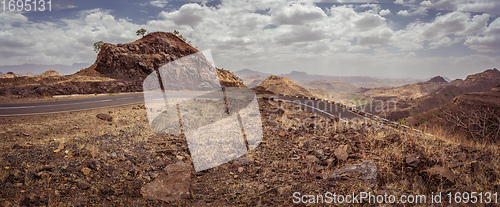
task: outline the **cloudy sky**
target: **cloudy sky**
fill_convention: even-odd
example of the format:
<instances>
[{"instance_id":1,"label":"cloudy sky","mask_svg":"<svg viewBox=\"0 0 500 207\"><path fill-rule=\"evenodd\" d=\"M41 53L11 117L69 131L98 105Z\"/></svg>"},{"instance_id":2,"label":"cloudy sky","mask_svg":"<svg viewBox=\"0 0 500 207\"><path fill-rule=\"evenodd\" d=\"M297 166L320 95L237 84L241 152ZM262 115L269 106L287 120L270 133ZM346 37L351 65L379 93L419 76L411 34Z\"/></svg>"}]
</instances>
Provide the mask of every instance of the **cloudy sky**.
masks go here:
<instances>
[{"instance_id":1,"label":"cloudy sky","mask_svg":"<svg viewBox=\"0 0 500 207\"><path fill-rule=\"evenodd\" d=\"M287 73L294 70L317 74L334 75L360 75L364 76L425 78L437 75L453 78L464 78L469 74L480 72L489 68L500 68L500 3L496 0L304 0L296 1L276 0L221 0L210 1L164 0L141 1L129 0L51 0L52 11L18 12L0 11L0 65L41 64L53 64L94 63L96 55L91 44L100 40L110 43L126 43L138 39L134 31L144 27L147 31L179 31L200 50L211 49L217 67L233 71L245 68L274 74Z\"/></svg>"}]
</instances>

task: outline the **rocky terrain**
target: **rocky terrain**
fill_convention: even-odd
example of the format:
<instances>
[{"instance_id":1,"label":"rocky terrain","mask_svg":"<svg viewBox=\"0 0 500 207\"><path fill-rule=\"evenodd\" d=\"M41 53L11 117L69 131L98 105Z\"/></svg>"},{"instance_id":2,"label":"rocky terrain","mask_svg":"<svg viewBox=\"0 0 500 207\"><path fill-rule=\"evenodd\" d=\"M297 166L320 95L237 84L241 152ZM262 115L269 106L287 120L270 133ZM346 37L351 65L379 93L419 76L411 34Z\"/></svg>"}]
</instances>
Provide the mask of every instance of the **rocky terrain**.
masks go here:
<instances>
[{"instance_id":1,"label":"rocky terrain","mask_svg":"<svg viewBox=\"0 0 500 207\"><path fill-rule=\"evenodd\" d=\"M438 127L449 130L452 133L462 137L486 143L500 143L500 85L497 86L486 92L475 92L467 93L457 96L451 101L443 105L429 111L417 114L404 119L408 123L422 128L431 129Z\"/></svg>"},{"instance_id":2,"label":"rocky terrain","mask_svg":"<svg viewBox=\"0 0 500 207\"><path fill-rule=\"evenodd\" d=\"M486 92L500 84L500 72L496 69L489 69L481 73L470 75L464 80L455 80L436 90L435 90L428 94L417 98L409 99L397 99L398 103L397 111L390 112L384 115L389 119L396 120L416 115L420 113L426 112L450 102L458 96L468 93L479 92Z\"/></svg>"},{"instance_id":3,"label":"rocky terrain","mask_svg":"<svg viewBox=\"0 0 500 207\"><path fill-rule=\"evenodd\" d=\"M296 83L301 86L310 90L318 94L322 94L324 96L322 97L327 97L335 99L340 99L347 98L351 91L352 91L358 88L358 87L354 85L344 81L333 81L319 80L315 80L313 81L297 81Z\"/></svg>"},{"instance_id":4,"label":"rocky terrain","mask_svg":"<svg viewBox=\"0 0 500 207\"><path fill-rule=\"evenodd\" d=\"M103 76L118 79L143 79L152 72L167 63L188 55L195 53L199 51L172 33L160 32L153 32L134 42L116 45L107 43L103 45L94 64L88 68L79 71L76 75L99 76Z\"/></svg>"},{"instance_id":5,"label":"rocky terrain","mask_svg":"<svg viewBox=\"0 0 500 207\"><path fill-rule=\"evenodd\" d=\"M294 193L298 191L302 195L314 195L332 192L345 195L354 193L365 192L377 195L407 195L473 191L482 192L498 192L500 188L498 180L500 169L499 147L495 145L483 145L472 142L459 142L446 135L432 137L369 125L348 124L342 125L334 119L327 119L299 109L293 105L259 99L264 132L263 140L257 148L245 156L211 169L195 173L192 169L192 163L185 136L158 134L150 130L144 105L136 105L69 113L16 117L0 117L0 134L2 138L0 164L0 206L138 206L262 206L295 205Z\"/></svg>"},{"instance_id":6,"label":"rocky terrain","mask_svg":"<svg viewBox=\"0 0 500 207\"><path fill-rule=\"evenodd\" d=\"M4 75L0 80L0 100L3 102L22 101L25 99L43 99L57 95L82 94L109 93L134 92L138 92L142 91L142 87L143 79L153 71L158 68L169 62L194 53L200 52L171 33L161 32L155 32L149 34L138 40L131 43L114 45L112 44L104 44L98 55L95 63L91 66L80 71L73 75L63 76L58 75L57 71L48 71L41 75L30 77L11 74ZM240 87L244 87L243 83L236 76L229 72L221 69L217 69L217 73L222 86Z\"/></svg>"},{"instance_id":7,"label":"rocky terrain","mask_svg":"<svg viewBox=\"0 0 500 207\"><path fill-rule=\"evenodd\" d=\"M287 94L300 95L312 97L319 97L319 95L314 93L309 90L302 87L296 84L288 78L276 76L269 76L269 77L257 86L253 88L262 88L275 94Z\"/></svg>"},{"instance_id":8,"label":"rocky terrain","mask_svg":"<svg viewBox=\"0 0 500 207\"><path fill-rule=\"evenodd\" d=\"M54 70L48 70L43 73L39 75L41 76L62 76L61 74Z\"/></svg>"}]
</instances>

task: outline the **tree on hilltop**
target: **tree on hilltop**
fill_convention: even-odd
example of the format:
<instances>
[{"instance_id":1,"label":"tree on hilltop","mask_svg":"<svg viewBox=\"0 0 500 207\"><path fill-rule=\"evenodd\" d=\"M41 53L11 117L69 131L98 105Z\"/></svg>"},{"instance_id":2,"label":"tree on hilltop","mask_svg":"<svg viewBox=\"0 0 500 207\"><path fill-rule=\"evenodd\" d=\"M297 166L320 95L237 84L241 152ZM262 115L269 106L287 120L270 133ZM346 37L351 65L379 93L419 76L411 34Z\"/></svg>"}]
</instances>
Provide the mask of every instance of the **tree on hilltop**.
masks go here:
<instances>
[{"instance_id":1,"label":"tree on hilltop","mask_svg":"<svg viewBox=\"0 0 500 207\"><path fill-rule=\"evenodd\" d=\"M137 36L142 35L142 37L144 37L147 31L148 30L146 30L143 28L142 28L138 30L137 29L136 34Z\"/></svg>"},{"instance_id":2,"label":"tree on hilltop","mask_svg":"<svg viewBox=\"0 0 500 207\"><path fill-rule=\"evenodd\" d=\"M180 33L179 31L175 30L174 29L173 34L177 36L185 42L187 42L186 38L181 34Z\"/></svg>"},{"instance_id":3,"label":"tree on hilltop","mask_svg":"<svg viewBox=\"0 0 500 207\"><path fill-rule=\"evenodd\" d=\"M104 43L103 41L100 41L96 42L93 44L94 50L96 53L99 53L101 49L104 44Z\"/></svg>"}]
</instances>

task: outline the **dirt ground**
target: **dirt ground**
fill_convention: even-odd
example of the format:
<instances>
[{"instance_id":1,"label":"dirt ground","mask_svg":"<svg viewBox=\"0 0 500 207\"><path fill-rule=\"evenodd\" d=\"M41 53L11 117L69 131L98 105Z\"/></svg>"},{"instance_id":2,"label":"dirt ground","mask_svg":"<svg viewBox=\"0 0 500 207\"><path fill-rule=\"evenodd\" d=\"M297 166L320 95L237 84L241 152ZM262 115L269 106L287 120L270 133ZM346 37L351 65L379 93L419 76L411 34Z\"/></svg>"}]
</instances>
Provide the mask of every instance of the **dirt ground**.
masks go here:
<instances>
[{"instance_id":1,"label":"dirt ground","mask_svg":"<svg viewBox=\"0 0 500 207\"><path fill-rule=\"evenodd\" d=\"M307 205L303 203L295 203L294 193L298 191L302 195L316 195L330 192L344 195L362 192L377 194L407 195L458 192L498 192L500 188L499 146L463 141L441 131L434 131L434 137L365 125L352 124L348 127L332 128L337 123L330 120L327 126L324 118L298 109L292 105L259 99L264 137L259 146L245 156L250 162L243 166L230 162L192 175L191 196L184 200L169 202L145 199L140 192L141 187L154 180L160 171L171 163L182 161L192 164L185 136L158 134L150 130L144 105L135 105L68 113L13 117L0 117L0 193L0 206L231 206L248 206ZM377 184L373 186L354 175L347 175L336 180L327 179L333 172L350 164L356 164L364 161L372 161L377 167ZM430 173L428 169L437 165L449 170L451 175L444 173ZM110 114L113 118L111 122L95 118L98 113ZM344 158L336 153L341 146L348 155ZM283 110L275 110L279 104Z\"/></svg>"}]
</instances>

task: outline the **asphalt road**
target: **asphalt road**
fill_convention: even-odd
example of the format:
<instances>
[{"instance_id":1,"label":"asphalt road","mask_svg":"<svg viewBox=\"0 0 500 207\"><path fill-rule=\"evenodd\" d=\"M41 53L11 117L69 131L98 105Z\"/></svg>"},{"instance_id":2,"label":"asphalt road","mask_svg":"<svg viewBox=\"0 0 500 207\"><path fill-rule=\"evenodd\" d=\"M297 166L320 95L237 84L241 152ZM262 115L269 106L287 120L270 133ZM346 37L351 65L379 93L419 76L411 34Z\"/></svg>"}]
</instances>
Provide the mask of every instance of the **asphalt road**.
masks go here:
<instances>
[{"instance_id":1,"label":"asphalt road","mask_svg":"<svg viewBox=\"0 0 500 207\"><path fill-rule=\"evenodd\" d=\"M0 116L14 116L31 115L40 114L57 113L102 108L114 107L118 106L142 103L144 102L144 97L142 93L134 93L130 94L104 95L92 97L67 100L44 102L23 103L7 104L0 104Z\"/></svg>"},{"instance_id":2,"label":"asphalt road","mask_svg":"<svg viewBox=\"0 0 500 207\"><path fill-rule=\"evenodd\" d=\"M30 115L54 113L58 113L102 108L106 108L127 105L144 103L144 97L143 93L133 93L129 94L107 95L66 100L45 102L24 103L6 104L0 104L0 116L15 116ZM307 110L326 116L334 115L342 119L363 118L363 117L346 109L333 104L318 100L280 96L279 98L294 103L300 103ZM191 97L195 94L186 94L182 95L172 95L175 97L180 96Z\"/></svg>"},{"instance_id":3,"label":"asphalt road","mask_svg":"<svg viewBox=\"0 0 500 207\"><path fill-rule=\"evenodd\" d=\"M363 119L364 117L358 114L354 113L350 111L345 108L338 106L333 103L328 103L324 101L318 100L314 100L302 98L298 98L285 96L280 96L279 98L288 102L299 104L299 103L307 110L324 116L328 117L333 115L338 117L342 120L346 120L356 118Z\"/></svg>"}]
</instances>

